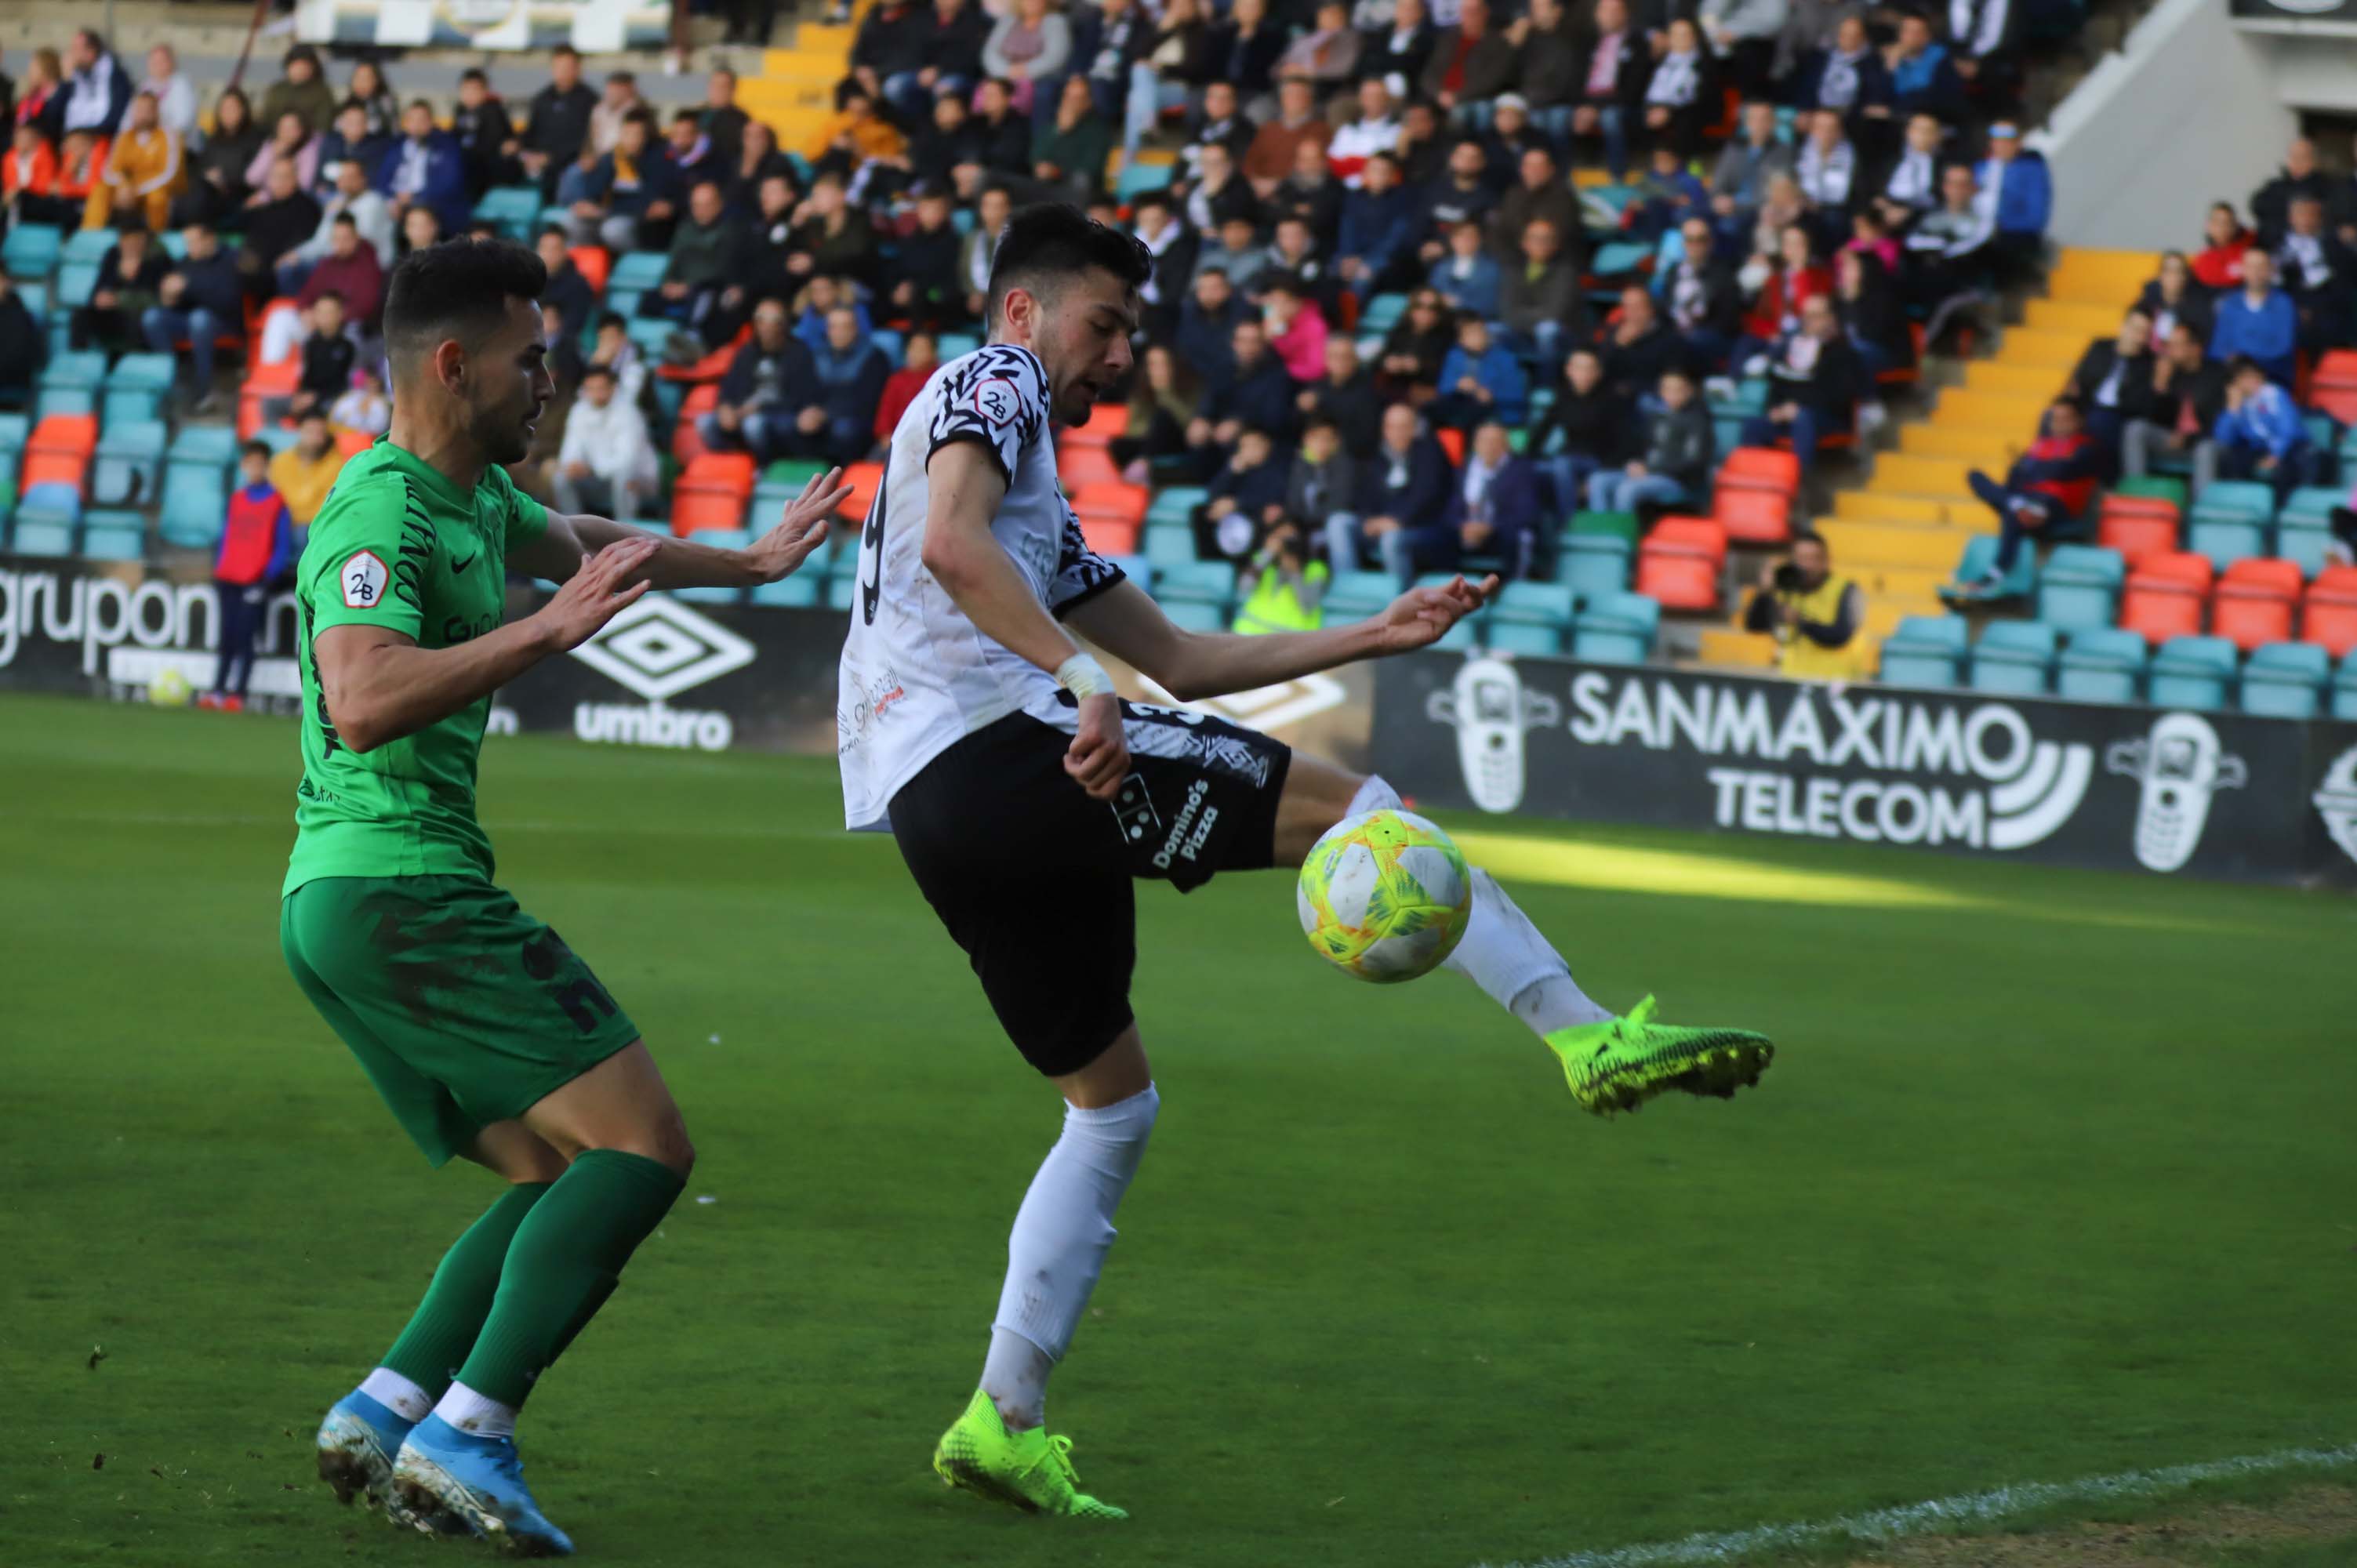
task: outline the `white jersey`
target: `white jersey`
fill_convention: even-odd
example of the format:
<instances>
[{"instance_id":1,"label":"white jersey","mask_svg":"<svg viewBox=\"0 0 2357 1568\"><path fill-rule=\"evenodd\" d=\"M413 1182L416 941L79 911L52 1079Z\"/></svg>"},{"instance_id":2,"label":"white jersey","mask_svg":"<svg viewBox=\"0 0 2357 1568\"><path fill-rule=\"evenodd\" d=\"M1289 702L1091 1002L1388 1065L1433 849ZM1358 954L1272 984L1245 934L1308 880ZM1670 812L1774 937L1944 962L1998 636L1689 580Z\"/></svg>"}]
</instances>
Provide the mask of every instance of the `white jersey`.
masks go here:
<instances>
[{"instance_id":1,"label":"white jersey","mask_svg":"<svg viewBox=\"0 0 2357 1568\"><path fill-rule=\"evenodd\" d=\"M1074 722L1052 676L981 633L923 565L921 555L929 503L928 459L952 441L974 441L992 455L1007 479L1008 489L992 521L992 532L1051 614L1059 616L1123 580L1121 569L1089 550L1059 486L1044 368L1028 349L1004 344L986 347L937 369L900 418L886 453L883 475L863 531L857 564L858 585L840 667L837 743L848 828L884 828L892 796L946 747L1010 714L1023 711L1070 730Z\"/></svg>"}]
</instances>

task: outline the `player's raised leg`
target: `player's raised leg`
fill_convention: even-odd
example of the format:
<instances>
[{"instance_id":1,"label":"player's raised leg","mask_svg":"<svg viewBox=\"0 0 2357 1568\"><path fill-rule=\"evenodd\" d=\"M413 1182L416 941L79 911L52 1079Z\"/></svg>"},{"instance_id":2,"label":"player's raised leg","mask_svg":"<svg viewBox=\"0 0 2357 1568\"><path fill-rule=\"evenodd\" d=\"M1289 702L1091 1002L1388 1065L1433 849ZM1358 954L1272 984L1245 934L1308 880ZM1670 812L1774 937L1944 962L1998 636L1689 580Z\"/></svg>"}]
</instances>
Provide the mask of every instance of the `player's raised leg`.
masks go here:
<instances>
[{"instance_id":1,"label":"player's raised leg","mask_svg":"<svg viewBox=\"0 0 2357 1568\"><path fill-rule=\"evenodd\" d=\"M1044 1407L1048 1378L1065 1354L1115 1237L1113 1218L1139 1165L1160 1104L1137 1029L1134 1022L1088 1066L1051 1079L1065 1101L1061 1132L1031 1183L1010 1233L1007 1269L980 1385L963 1415L941 1436L933 1466L945 1481L1029 1509L1082 1518L1125 1519L1124 1511L1079 1490L1066 1438L1047 1434Z\"/></svg>"},{"instance_id":2,"label":"player's raised leg","mask_svg":"<svg viewBox=\"0 0 2357 1568\"><path fill-rule=\"evenodd\" d=\"M511 1241L525 1217L566 1169L564 1156L519 1122L502 1122L483 1129L461 1154L506 1178L509 1187L447 1251L408 1325L373 1371L330 1410L317 1434L318 1472L342 1503L359 1498L370 1506L390 1505L393 1465L411 1430L430 1414L472 1348L493 1304Z\"/></svg>"},{"instance_id":3,"label":"player's raised leg","mask_svg":"<svg viewBox=\"0 0 2357 1568\"><path fill-rule=\"evenodd\" d=\"M1624 1016L1616 1016L1587 996L1571 975L1569 966L1487 871L1474 869L1471 918L1446 966L1469 979L1541 1037L1560 1057L1573 1096L1583 1108L1602 1116L1634 1108L1668 1090L1724 1098L1757 1081L1774 1051L1768 1039L1749 1030L1677 1027L1653 1023L1654 1000L1648 995ZM1297 752L1278 806L1275 854L1278 865L1298 865L1321 834L1340 821L1369 811L1402 808L1401 797L1380 776L1360 776Z\"/></svg>"},{"instance_id":4,"label":"player's raised leg","mask_svg":"<svg viewBox=\"0 0 2357 1568\"><path fill-rule=\"evenodd\" d=\"M544 1097L522 1114L522 1124L570 1163L522 1217L505 1251L490 1311L452 1382L431 1413L410 1433L396 1461L393 1487L401 1505L433 1529L468 1528L528 1555L562 1555L572 1551L570 1540L543 1515L524 1483L512 1434L518 1414L533 1384L611 1295L624 1264L673 1206L694 1161L683 1121L643 1042L631 1044Z\"/></svg>"}]
</instances>

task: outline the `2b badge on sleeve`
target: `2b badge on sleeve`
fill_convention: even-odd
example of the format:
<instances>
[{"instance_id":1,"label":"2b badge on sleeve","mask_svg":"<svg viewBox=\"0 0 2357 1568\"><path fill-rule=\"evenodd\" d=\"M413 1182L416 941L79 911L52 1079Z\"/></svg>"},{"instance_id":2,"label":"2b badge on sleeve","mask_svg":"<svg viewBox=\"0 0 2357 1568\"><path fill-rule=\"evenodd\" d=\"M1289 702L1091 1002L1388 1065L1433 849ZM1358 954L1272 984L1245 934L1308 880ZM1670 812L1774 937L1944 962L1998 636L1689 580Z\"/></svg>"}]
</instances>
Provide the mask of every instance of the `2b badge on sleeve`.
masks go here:
<instances>
[{"instance_id":1,"label":"2b badge on sleeve","mask_svg":"<svg viewBox=\"0 0 2357 1568\"><path fill-rule=\"evenodd\" d=\"M371 552L364 550L357 553L345 563L339 574L344 607L358 609L372 608L379 604L389 580L389 572L381 558Z\"/></svg>"}]
</instances>

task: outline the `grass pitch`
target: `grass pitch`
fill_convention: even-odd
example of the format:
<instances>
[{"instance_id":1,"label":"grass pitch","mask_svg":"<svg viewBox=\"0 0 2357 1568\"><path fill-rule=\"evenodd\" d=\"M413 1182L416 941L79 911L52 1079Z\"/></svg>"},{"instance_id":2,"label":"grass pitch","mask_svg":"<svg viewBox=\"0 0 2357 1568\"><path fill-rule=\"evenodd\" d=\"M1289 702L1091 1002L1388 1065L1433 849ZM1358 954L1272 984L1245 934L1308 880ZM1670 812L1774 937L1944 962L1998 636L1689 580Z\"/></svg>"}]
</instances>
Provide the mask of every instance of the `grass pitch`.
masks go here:
<instances>
[{"instance_id":1,"label":"grass pitch","mask_svg":"<svg viewBox=\"0 0 2357 1568\"><path fill-rule=\"evenodd\" d=\"M1673 1021L1743 1023L1774 1034L1781 1053L1759 1091L1599 1123L1574 1110L1551 1055L1453 976L1380 990L1325 972L1303 944L1282 878L1232 876L1190 897L1144 888L1137 1003L1167 1105L1105 1279L1049 1403L1089 1488L1134 1510L1128 1527L1062 1529L945 1492L926 1458L978 1372L1011 1214L1058 1121L884 840L843 835L830 761L652 753L495 738L482 796L504 883L566 935L648 1032L703 1154L689 1193L526 1413L524 1445L540 1498L594 1562L620 1564L1473 1564L1846 1513L1922 1498L2357 1438L2357 1227L2349 1118L2357 1092L2350 903L2281 892L1680 835L1454 822L1609 1004L1658 989ZM0 703L0 1059L6 1063L6 1263L0 1267L0 1563L390 1563L477 1556L337 1509L311 1477L310 1432L395 1333L442 1249L493 1194L479 1171L428 1172L284 972L274 932L297 768L291 727L264 720L18 698Z\"/></svg>"}]
</instances>

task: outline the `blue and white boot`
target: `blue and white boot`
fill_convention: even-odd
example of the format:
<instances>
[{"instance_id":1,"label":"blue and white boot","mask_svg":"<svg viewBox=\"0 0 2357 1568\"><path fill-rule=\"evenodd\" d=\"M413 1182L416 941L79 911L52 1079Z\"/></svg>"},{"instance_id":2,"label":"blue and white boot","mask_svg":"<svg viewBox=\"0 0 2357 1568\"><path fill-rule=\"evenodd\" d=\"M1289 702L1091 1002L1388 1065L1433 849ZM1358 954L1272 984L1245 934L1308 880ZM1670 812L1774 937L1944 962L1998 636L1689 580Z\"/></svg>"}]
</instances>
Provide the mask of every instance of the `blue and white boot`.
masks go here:
<instances>
[{"instance_id":1,"label":"blue and white boot","mask_svg":"<svg viewBox=\"0 0 2357 1568\"><path fill-rule=\"evenodd\" d=\"M338 1502L349 1505L357 1498L366 1508L384 1508L390 1504L394 1462L414 1424L370 1395L355 1391L338 1402L325 1418L317 1437L318 1476L334 1490Z\"/></svg>"},{"instance_id":2,"label":"blue and white boot","mask_svg":"<svg viewBox=\"0 0 2357 1568\"><path fill-rule=\"evenodd\" d=\"M520 1456L511 1438L483 1436L463 1432L435 1413L411 1430L394 1462L392 1480L393 1506L405 1513L419 1529L431 1532L464 1532L477 1534L519 1557L571 1556L572 1541L541 1513L522 1477Z\"/></svg>"}]
</instances>

